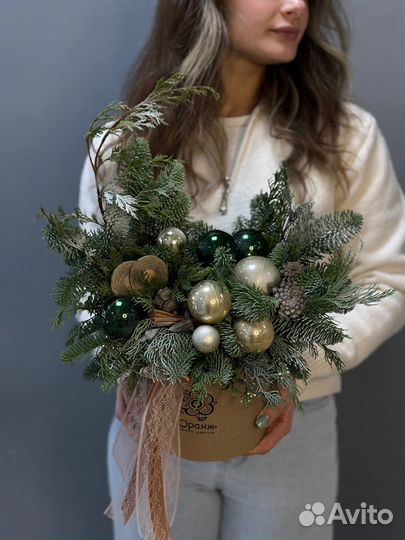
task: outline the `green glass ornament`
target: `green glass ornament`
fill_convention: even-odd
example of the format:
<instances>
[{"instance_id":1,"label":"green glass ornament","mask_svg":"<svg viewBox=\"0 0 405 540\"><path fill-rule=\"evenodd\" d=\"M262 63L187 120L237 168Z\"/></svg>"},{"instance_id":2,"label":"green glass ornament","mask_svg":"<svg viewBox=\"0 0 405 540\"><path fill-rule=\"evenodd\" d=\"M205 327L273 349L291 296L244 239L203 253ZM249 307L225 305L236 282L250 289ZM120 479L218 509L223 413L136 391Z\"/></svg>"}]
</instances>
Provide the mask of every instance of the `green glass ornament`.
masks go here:
<instances>
[{"instance_id":1,"label":"green glass ornament","mask_svg":"<svg viewBox=\"0 0 405 540\"><path fill-rule=\"evenodd\" d=\"M201 236L197 246L197 256L200 261L209 265L213 260L215 251L218 247L226 247L230 248L232 256L236 259L236 246L234 238L228 233L222 230L214 229Z\"/></svg>"},{"instance_id":2,"label":"green glass ornament","mask_svg":"<svg viewBox=\"0 0 405 540\"><path fill-rule=\"evenodd\" d=\"M140 309L134 307L131 298L123 297L121 298L116 298L103 309L101 316L104 331L109 336L113 338L129 338L132 334L137 324L141 319L143 315Z\"/></svg>"},{"instance_id":3,"label":"green glass ornament","mask_svg":"<svg viewBox=\"0 0 405 540\"><path fill-rule=\"evenodd\" d=\"M237 260L250 256L266 256L269 252L268 242L261 232L253 229L243 229L233 234L233 236L237 249Z\"/></svg>"}]
</instances>

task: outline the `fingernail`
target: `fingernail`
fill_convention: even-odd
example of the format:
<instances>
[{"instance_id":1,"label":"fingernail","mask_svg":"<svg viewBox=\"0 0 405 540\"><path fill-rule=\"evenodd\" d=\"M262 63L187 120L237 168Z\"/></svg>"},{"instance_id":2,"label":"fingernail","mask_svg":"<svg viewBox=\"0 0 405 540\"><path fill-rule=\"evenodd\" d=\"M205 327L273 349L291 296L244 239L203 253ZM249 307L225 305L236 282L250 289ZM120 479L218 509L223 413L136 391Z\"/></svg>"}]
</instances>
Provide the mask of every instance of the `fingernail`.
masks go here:
<instances>
[{"instance_id":1,"label":"fingernail","mask_svg":"<svg viewBox=\"0 0 405 540\"><path fill-rule=\"evenodd\" d=\"M265 428L266 427L270 424L270 419L268 415L264 414L265 415L260 415L255 421L256 426L261 429Z\"/></svg>"}]
</instances>

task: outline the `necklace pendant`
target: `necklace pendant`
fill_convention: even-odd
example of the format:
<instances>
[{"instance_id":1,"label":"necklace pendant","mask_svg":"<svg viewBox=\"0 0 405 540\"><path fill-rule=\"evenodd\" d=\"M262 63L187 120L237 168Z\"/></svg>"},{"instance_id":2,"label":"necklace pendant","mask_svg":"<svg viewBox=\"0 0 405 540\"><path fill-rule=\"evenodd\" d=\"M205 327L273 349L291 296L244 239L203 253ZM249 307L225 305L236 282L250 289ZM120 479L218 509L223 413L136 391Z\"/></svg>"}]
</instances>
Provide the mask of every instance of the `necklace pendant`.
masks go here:
<instances>
[{"instance_id":1,"label":"necklace pendant","mask_svg":"<svg viewBox=\"0 0 405 540\"><path fill-rule=\"evenodd\" d=\"M230 183L231 179L229 176L225 176L224 179L224 192L222 198L220 207L220 211L221 215L225 215L227 214L228 204L228 199Z\"/></svg>"}]
</instances>

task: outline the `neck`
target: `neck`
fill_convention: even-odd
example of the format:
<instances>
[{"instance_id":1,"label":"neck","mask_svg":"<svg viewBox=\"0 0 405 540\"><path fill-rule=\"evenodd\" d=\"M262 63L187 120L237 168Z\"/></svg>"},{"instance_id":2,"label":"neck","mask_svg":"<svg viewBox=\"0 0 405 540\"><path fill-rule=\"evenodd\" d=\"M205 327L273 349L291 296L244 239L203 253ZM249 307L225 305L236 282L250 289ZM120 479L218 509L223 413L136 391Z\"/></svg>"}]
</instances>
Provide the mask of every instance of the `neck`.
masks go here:
<instances>
[{"instance_id":1,"label":"neck","mask_svg":"<svg viewBox=\"0 0 405 540\"><path fill-rule=\"evenodd\" d=\"M259 101L261 94L261 88L265 75L266 65L253 63L233 53L229 53L228 59L224 62L222 70L222 78L224 90L220 100L220 116L224 117L241 116L250 114Z\"/></svg>"}]
</instances>

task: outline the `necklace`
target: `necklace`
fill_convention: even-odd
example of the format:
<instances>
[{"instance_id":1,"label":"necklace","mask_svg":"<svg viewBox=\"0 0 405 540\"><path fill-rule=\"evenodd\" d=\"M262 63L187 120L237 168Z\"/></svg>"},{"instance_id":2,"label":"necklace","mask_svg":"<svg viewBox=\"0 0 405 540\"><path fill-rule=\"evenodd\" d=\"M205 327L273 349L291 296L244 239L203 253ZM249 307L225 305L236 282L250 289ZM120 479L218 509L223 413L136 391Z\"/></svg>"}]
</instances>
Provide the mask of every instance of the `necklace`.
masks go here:
<instances>
[{"instance_id":1,"label":"necklace","mask_svg":"<svg viewBox=\"0 0 405 540\"><path fill-rule=\"evenodd\" d=\"M228 210L228 200L233 171L234 173L235 166L244 137L247 127L252 116L252 112L250 115L246 115L240 118L246 117L246 121L240 128L237 144L233 153L232 159L229 167L228 168L227 173L224 177L222 181L224 185L223 192L219 209L220 215L226 215ZM233 119L238 117L229 117Z\"/></svg>"}]
</instances>

